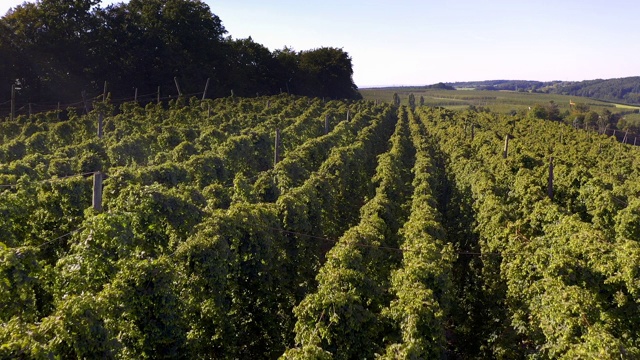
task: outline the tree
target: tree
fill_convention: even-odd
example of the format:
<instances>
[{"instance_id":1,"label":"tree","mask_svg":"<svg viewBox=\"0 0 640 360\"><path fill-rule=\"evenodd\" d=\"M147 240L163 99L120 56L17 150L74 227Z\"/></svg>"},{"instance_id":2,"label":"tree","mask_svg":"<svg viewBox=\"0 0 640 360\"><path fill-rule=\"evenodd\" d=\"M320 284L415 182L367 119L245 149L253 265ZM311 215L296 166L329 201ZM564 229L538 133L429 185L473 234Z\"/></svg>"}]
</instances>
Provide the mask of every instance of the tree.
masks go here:
<instances>
[{"instance_id":1,"label":"tree","mask_svg":"<svg viewBox=\"0 0 640 360\"><path fill-rule=\"evenodd\" d=\"M201 89L207 78L211 78L218 85L223 74L227 73L229 65L224 60L229 50L223 36L226 32L220 19L210 11L209 6L200 1L172 0L133 0L126 4L120 4L108 7L99 13L103 22L101 29L101 39L118 47L117 51L109 46L101 46L97 48L106 64L101 70L96 70L94 77L117 78L123 91L129 91L136 86L143 92L152 92L160 85L173 88L173 77L179 77L184 92L192 92ZM212 86L213 90L226 93L220 86Z\"/></svg>"},{"instance_id":2,"label":"tree","mask_svg":"<svg viewBox=\"0 0 640 360\"><path fill-rule=\"evenodd\" d=\"M600 116L595 111L591 111L586 114L586 115L584 119L586 126L590 127L594 127L599 124L599 120Z\"/></svg>"},{"instance_id":3,"label":"tree","mask_svg":"<svg viewBox=\"0 0 640 360\"><path fill-rule=\"evenodd\" d=\"M536 119L547 119L547 109L543 106L539 104L535 104L533 108L529 111L529 116L530 116Z\"/></svg>"},{"instance_id":4,"label":"tree","mask_svg":"<svg viewBox=\"0 0 640 360\"><path fill-rule=\"evenodd\" d=\"M304 80L298 78L301 76L299 66L299 62L300 60L296 51L289 47L285 47L282 49L276 50L272 53L277 62L277 66L274 75L278 81L277 84L280 91L286 89L287 92L293 91L297 93L297 84ZM294 88L291 88L293 84Z\"/></svg>"},{"instance_id":5,"label":"tree","mask_svg":"<svg viewBox=\"0 0 640 360\"><path fill-rule=\"evenodd\" d=\"M559 109L557 104L552 100L550 100L546 107L547 119L553 121L559 121L563 118L561 118Z\"/></svg>"},{"instance_id":6,"label":"tree","mask_svg":"<svg viewBox=\"0 0 640 360\"><path fill-rule=\"evenodd\" d=\"M98 0L44 0L33 4L26 3L17 7L2 19L3 45L9 47L9 53L20 53L20 56L10 58L16 71L11 78L19 79L20 91L29 101L34 102L54 97L59 100L77 99L88 82L87 73L91 68L92 53L98 26L92 10L99 2Z\"/></svg>"},{"instance_id":7,"label":"tree","mask_svg":"<svg viewBox=\"0 0 640 360\"><path fill-rule=\"evenodd\" d=\"M401 101L399 95L396 93L394 93L393 96L393 104L396 106L400 106Z\"/></svg>"},{"instance_id":8,"label":"tree","mask_svg":"<svg viewBox=\"0 0 640 360\"><path fill-rule=\"evenodd\" d=\"M606 109L603 109L600 115L602 122L611 125L615 126L617 122L617 120L613 115L610 110Z\"/></svg>"},{"instance_id":9,"label":"tree","mask_svg":"<svg viewBox=\"0 0 640 360\"><path fill-rule=\"evenodd\" d=\"M104 81L109 81L108 91L125 98L132 96L134 87L142 94L155 93L158 86L175 95L174 78L178 78L182 94L193 94L201 91L207 79L211 80L208 95L214 97L227 96L232 88L238 95L273 94L284 88L290 93L319 97L361 99L352 78L353 72L351 57L342 49L327 47L298 52L287 48L272 53L265 47L249 38L235 40L230 37L225 38L226 31L220 19L210 11L209 6L200 0L133 0L100 8L98 0L43 0L35 3L26 3L17 7L0 20L0 57L4 60L0 66L0 98L9 98L12 84L17 86L19 99L33 103L62 101L68 103L77 102L84 90L90 94L89 100L102 91Z\"/></svg>"},{"instance_id":10,"label":"tree","mask_svg":"<svg viewBox=\"0 0 640 360\"><path fill-rule=\"evenodd\" d=\"M587 104L583 103L575 103L574 108L574 112L579 113L586 113L589 111L589 107Z\"/></svg>"},{"instance_id":11,"label":"tree","mask_svg":"<svg viewBox=\"0 0 640 360\"><path fill-rule=\"evenodd\" d=\"M230 50L227 60L228 74L225 80L225 86L234 90L234 94L241 96L253 96L256 92L262 94L269 94L277 92L278 84L278 80L275 76L277 71L278 63L273 54L264 46L255 42L250 37L245 39L229 40Z\"/></svg>"},{"instance_id":12,"label":"tree","mask_svg":"<svg viewBox=\"0 0 640 360\"><path fill-rule=\"evenodd\" d=\"M347 53L341 49L328 47L325 47L307 51L303 51L298 54L299 58L299 67L302 77L303 83L297 83L299 94L310 96L336 98L357 99L361 98L352 79L353 71L351 59Z\"/></svg>"},{"instance_id":13,"label":"tree","mask_svg":"<svg viewBox=\"0 0 640 360\"><path fill-rule=\"evenodd\" d=\"M412 93L409 94L408 102L409 106L411 109L415 109L416 105L416 102L415 95Z\"/></svg>"}]
</instances>

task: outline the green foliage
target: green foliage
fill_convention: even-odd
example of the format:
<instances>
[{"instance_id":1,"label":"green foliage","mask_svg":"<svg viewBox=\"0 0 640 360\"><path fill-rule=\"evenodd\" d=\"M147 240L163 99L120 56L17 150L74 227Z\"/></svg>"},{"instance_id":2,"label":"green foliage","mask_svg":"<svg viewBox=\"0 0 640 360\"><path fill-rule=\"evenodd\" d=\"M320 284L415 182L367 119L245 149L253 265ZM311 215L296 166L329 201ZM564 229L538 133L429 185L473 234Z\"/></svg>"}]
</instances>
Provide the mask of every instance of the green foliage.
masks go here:
<instances>
[{"instance_id":1,"label":"green foliage","mask_svg":"<svg viewBox=\"0 0 640 360\"><path fill-rule=\"evenodd\" d=\"M105 314L104 321L109 332L118 335L117 357L130 358L174 358L184 352L186 344L186 328L179 298L180 289L176 287L178 274L174 273L172 263L166 256L156 259L131 259L120 265L120 270L99 294L99 302Z\"/></svg>"},{"instance_id":2,"label":"green foliage","mask_svg":"<svg viewBox=\"0 0 640 360\"><path fill-rule=\"evenodd\" d=\"M401 246L403 253L402 266L391 275L391 290L396 297L385 311L386 315L397 323L400 331L400 341L387 347L385 356L389 358L437 358L443 356L445 345L445 329L444 325L452 299L451 267L454 257L451 247L444 244L445 234L432 192L432 165L424 135L412 116L410 116L412 138L416 151L416 160L413 169L414 176L413 185L414 190L409 219L404 225L401 232L403 240Z\"/></svg>"},{"instance_id":3,"label":"green foliage","mask_svg":"<svg viewBox=\"0 0 640 360\"><path fill-rule=\"evenodd\" d=\"M37 276L43 271L37 261L38 249L33 247L21 247L9 248L4 245L0 245L0 254L2 258L0 270L0 293L3 299L11 299L11 301L4 301L0 307L0 320L5 322L14 317L19 318L24 321L33 322L38 318L39 311L36 296L38 287L42 286Z\"/></svg>"},{"instance_id":4,"label":"green foliage","mask_svg":"<svg viewBox=\"0 0 640 360\"><path fill-rule=\"evenodd\" d=\"M7 85L0 90L0 98L7 99L11 97L11 84L16 84L18 105L66 103L78 103L82 93L92 94L90 98L103 91L103 79L109 79L107 90L116 99L133 97L132 85L141 95L138 100L151 102L159 86L164 98L175 93L174 77L178 79L183 94L200 93L206 81L210 80L207 96L214 98L226 96L233 91L236 96L274 95L284 91L293 94L341 99L361 99L352 78L353 70L350 55L340 48L324 47L297 52L287 48L272 51L250 39L235 39L228 35L221 20L204 2L183 0L137 0L100 7L98 0L46 0L35 3L18 5L0 19L0 27L4 36L0 37L0 52L5 60L0 67L0 79ZM170 101L181 106L186 103L185 98ZM120 106L123 111L140 111L130 106ZM41 118L56 118L56 114L52 112L45 116L35 115ZM105 114L109 108L96 104Z\"/></svg>"},{"instance_id":5,"label":"green foliage","mask_svg":"<svg viewBox=\"0 0 640 360\"><path fill-rule=\"evenodd\" d=\"M346 231L327 255L327 260L317 276L318 290L306 296L294 310L298 320L296 324L296 342L301 346L297 351L291 350L285 354L285 358L298 356L302 353L318 352L321 347L336 358L371 357L377 352L385 322L379 312L388 300L385 291L389 286L388 280L390 269L398 264L398 256L389 257L376 247L380 246L393 247L398 246L397 232L406 215L401 208L410 194L399 191L408 180L410 173L401 171L403 156L411 156L410 145L407 140L406 116L397 122L395 132L391 139L391 149L380 156L374 181L379 184L374 197L362 207L360 223Z\"/></svg>"},{"instance_id":6,"label":"green foliage","mask_svg":"<svg viewBox=\"0 0 640 360\"><path fill-rule=\"evenodd\" d=\"M637 183L640 167L636 149L611 138L520 113L504 115L478 108L461 111L360 102L326 101L282 95L277 97L174 100L169 107L126 105L121 114L105 116L105 137L95 139L95 111L64 122L44 115L34 121L22 118L0 124L5 132L0 142L0 294L6 301L0 303L0 358L294 358L636 358L640 356L639 285L640 187ZM97 169L104 171L103 212L92 210L92 174ZM281 161L273 166L274 131L282 129ZM548 196L549 158L553 157L553 197ZM510 138L508 158L501 156L506 135ZM600 112L598 121L610 121L614 115ZM331 120L325 135L324 118Z\"/></svg>"}]
</instances>

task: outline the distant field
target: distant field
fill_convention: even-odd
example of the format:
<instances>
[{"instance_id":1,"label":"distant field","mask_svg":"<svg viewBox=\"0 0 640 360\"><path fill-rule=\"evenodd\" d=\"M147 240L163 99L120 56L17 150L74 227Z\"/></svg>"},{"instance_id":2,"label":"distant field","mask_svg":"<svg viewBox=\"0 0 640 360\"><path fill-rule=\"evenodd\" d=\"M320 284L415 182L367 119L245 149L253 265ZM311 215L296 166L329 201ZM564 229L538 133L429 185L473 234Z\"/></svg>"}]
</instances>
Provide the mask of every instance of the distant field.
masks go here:
<instances>
[{"instance_id":1,"label":"distant field","mask_svg":"<svg viewBox=\"0 0 640 360\"><path fill-rule=\"evenodd\" d=\"M623 104L615 104L614 103L615 107L623 109L640 109L640 106L636 106Z\"/></svg>"},{"instance_id":2,"label":"distant field","mask_svg":"<svg viewBox=\"0 0 640 360\"><path fill-rule=\"evenodd\" d=\"M418 104L421 95L425 100L425 105L443 107L453 109L464 109L472 105L486 107L496 112L507 113L512 111L525 110L536 104L545 104L552 100L558 104L560 111L570 110L569 104L570 100L576 103L586 103L593 110L599 112L606 107L612 112L618 112L633 109L640 109L640 107L605 102L581 97L552 94L505 91L469 90L435 90L419 88L403 87L399 88L379 88L359 89L365 100L378 100L388 102L392 102L394 93L398 93L403 104L407 104L409 95L413 93Z\"/></svg>"}]
</instances>

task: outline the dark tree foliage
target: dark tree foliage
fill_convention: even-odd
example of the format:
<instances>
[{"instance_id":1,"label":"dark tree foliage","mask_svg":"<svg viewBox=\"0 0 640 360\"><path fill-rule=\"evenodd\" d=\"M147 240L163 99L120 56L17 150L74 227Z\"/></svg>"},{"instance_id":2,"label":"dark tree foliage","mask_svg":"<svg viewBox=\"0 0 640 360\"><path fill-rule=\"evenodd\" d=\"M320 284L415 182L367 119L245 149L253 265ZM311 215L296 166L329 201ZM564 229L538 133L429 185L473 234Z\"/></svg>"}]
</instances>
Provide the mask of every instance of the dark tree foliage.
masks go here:
<instances>
[{"instance_id":1,"label":"dark tree foliage","mask_svg":"<svg viewBox=\"0 0 640 360\"><path fill-rule=\"evenodd\" d=\"M361 98L351 77L353 73L351 59L344 50L329 47L297 52L289 48L272 51L250 39L234 39L228 36L220 18L212 13L208 5L199 0L137 0L100 7L100 0L43 0L36 3L25 3L10 10L0 21L0 99L10 99L11 85L16 85L18 103L71 103L79 101L83 90L92 97L102 93L104 81L108 81L108 91L116 98L132 98L136 88L139 94L156 94L159 85L164 96L177 94L173 78L178 78L182 94L201 93L207 80L211 78L207 96L212 97L228 96L232 89L236 95L246 96L275 94L286 91L295 94L334 98Z\"/></svg>"},{"instance_id":2,"label":"dark tree foliage","mask_svg":"<svg viewBox=\"0 0 640 360\"><path fill-rule=\"evenodd\" d=\"M303 95L312 96L336 98L360 98L357 88L353 82L352 77L353 72L351 60L347 53L341 49L333 48L320 48L298 53L299 61L298 76L294 85L300 90L295 92Z\"/></svg>"}]
</instances>

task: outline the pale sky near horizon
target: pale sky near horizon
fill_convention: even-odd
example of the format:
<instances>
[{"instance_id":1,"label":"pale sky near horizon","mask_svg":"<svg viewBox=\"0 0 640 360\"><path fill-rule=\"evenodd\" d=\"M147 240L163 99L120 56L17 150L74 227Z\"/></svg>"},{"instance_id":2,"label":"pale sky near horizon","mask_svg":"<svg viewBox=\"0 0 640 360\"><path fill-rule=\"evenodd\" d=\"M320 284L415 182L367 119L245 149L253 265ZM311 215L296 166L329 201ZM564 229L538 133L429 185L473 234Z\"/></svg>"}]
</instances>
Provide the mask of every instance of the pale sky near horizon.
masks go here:
<instances>
[{"instance_id":1,"label":"pale sky near horizon","mask_svg":"<svg viewBox=\"0 0 640 360\"><path fill-rule=\"evenodd\" d=\"M445 82L503 79L534 80L574 80L605 79L640 75L640 25L640 2L632 0L490 0L425 1L411 0L384 1L380 0L329 0L308 2L296 0L205 0L214 14L220 17L229 35L235 38L249 37L272 50L289 46L296 50L306 50L324 46L343 48L353 58L354 82L360 87L399 85L422 85ZM5 14L10 7L22 4L23 0L0 0L0 14ZM103 0L101 6L116 2Z\"/></svg>"}]
</instances>

